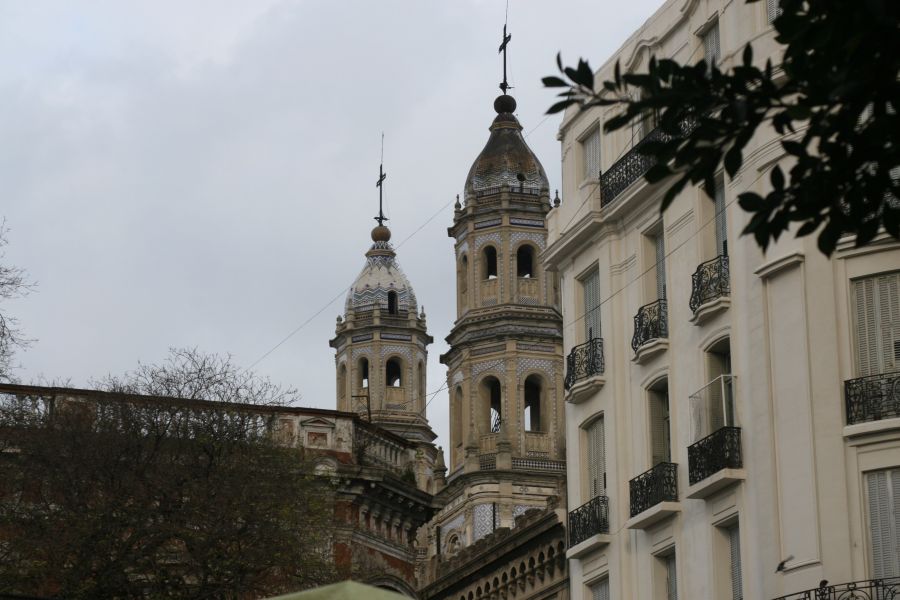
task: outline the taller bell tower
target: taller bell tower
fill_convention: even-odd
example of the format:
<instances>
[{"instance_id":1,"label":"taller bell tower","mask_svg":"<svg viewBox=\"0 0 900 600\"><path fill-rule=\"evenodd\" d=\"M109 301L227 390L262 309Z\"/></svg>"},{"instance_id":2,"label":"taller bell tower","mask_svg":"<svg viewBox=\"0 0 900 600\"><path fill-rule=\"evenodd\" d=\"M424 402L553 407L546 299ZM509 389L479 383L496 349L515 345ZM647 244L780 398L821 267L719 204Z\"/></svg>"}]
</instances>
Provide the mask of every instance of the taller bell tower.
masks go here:
<instances>
[{"instance_id":1,"label":"taller bell tower","mask_svg":"<svg viewBox=\"0 0 900 600\"><path fill-rule=\"evenodd\" d=\"M533 464L549 469L565 458L564 437L562 327L556 273L543 271L537 256L546 248L547 230L545 218L550 206L548 181L544 169L521 135L522 127L514 115L516 100L504 93L494 101L495 116L486 145L471 167L464 188L465 204L457 203L453 223L447 232L454 238L457 273L457 320L447 340L451 348L440 360L447 365L450 394L450 470L479 470L479 466L496 461L498 469Z\"/></svg>"}]
</instances>

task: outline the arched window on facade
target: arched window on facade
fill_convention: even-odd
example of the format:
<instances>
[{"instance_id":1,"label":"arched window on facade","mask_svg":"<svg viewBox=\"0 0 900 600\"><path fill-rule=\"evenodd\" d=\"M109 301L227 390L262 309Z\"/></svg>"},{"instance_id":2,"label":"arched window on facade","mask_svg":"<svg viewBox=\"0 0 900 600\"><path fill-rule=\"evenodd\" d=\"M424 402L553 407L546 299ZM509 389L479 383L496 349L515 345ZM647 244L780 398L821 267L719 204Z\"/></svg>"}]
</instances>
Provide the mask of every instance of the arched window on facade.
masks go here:
<instances>
[{"instance_id":1,"label":"arched window on facade","mask_svg":"<svg viewBox=\"0 0 900 600\"><path fill-rule=\"evenodd\" d=\"M498 269L497 250L492 246L486 246L483 252L483 279L496 279L498 275Z\"/></svg>"},{"instance_id":2,"label":"arched window on facade","mask_svg":"<svg viewBox=\"0 0 900 600\"><path fill-rule=\"evenodd\" d=\"M385 368L386 385L389 387L402 387L402 362L397 358L392 358L387 361Z\"/></svg>"},{"instance_id":3,"label":"arched window on facade","mask_svg":"<svg viewBox=\"0 0 900 600\"><path fill-rule=\"evenodd\" d=\"M460 260L458 278L458 288L460 295L460 304L464 309L467 305L468 277L468 259L466 255L463 255Z\"/></svg>"},{"instance_id":4,"label":"arched window on facade","mask_svg":"<svg viewBox=\"0 0 900 600\"><path fill-rule=\"evenodd\" d=\"M450 431L451 443L457 454L461 449L463 445L462 432L463 398L462 386L456 386L453 403L451 410L451 416ZM456 461L462 457L455 455L453 463L454 467L456 466Z\"/></svg>"},{"instance_id":5,"label":"arched window on facade","mask_svg":"<svg viewBox=\"0 0 900 600\"><path fill-rule=\"evenodd\" d=\"M361 389L369 387L369 362L367 358L364 357L359 359L357 370L357 387Z\"/></svg>"},{"instance_id":6,"label":"arched window on facade","mask_svg":"<svg viewBox=\"0 0 900 600\"><path fill-rule=\"evenodd\" d=\"M486 432L495 433L499 432L502 421L501 385L497 377L489 376L482 380L480 387L481 405L481 415L482 419L481 430Z\"/></svg>"},{"instance_id":7,"label":"arched window on facade","mask_svg":"<svg viewBox=\"0 0 900 600\"><path fill-rule=\"evenodd\" d=\"M521 278L531 278L536 276L536 273L534 269L534 250L530 245L524 244L518 248L516 255L517 272L517 276Z\"/></svg>"},{"instance_id":8,"label":"arched window on facade","mask_svg":"<svg viewBox=\"0 0 900 600\"><path fill-rule=\"evenodd\" d=\"M397 292L393 291L388 291L388 313L391 315L395 315L399 314L398 301L398 297Z\"/></svg>"},{"instance_id":9,"label":"arched window on facade","mask_svg":"<svg viewBox=\"0 0 900 600\"><path fill-rule=\"evenodd\" d=\"M543 391L542 381L540 377L536 375L531 375L524 381L524 426L526 431L538 432L545 431L542 421L542 395Z\"/></svg>"}]
</instances>

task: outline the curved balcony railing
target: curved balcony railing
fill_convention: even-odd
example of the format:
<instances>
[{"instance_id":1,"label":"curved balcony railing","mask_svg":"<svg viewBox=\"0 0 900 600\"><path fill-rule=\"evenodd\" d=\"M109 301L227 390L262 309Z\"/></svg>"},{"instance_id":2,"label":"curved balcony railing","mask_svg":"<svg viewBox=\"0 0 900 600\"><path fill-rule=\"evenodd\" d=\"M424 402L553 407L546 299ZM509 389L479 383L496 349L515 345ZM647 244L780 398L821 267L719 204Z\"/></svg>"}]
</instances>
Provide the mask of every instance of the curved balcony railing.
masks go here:
<instances>
[{"instance_id":1,"label":"curved balcony railing","mask_svg":"<svg viewBox=\"0 0 900 600\"><path fill-rule=\"evenodd\" d=\"M571 388L578 380L602 374L605 368L603 352L603 338L593 338L587 342L574 347L567 356L566 365L566 374L564 384L566 389Z\"/></svg>"},{"instance_id":2,"label":"curved balcony railing","mask_svg":"<svg viewBox=\"0 0 900 600\"><path fill-rule=\"evenodd\" d=\"M689 480L691 485L703 480L724 469L737 469L742 468L741 439L741 428L727 426L719 429L688 447L689 469Z\"/></svg>"},{"instance_id":3,"label":"curved balcony railing","mask_svg":"<svg viewBox=\"0 0 900 600\"><path fill-rule=\"evenodd\" d=\"M633 351L637 352L641 346L650 341L668 337L667 308L667 303L665 299L661 299L643 306L642 306L634 317L634 332L631 344Z\"/></svg>"},{"instance_id":4,"label":"curved balcony railing","mask_svg":"<svg viewBox=\"0 0 900 600\"><path fill-rule=\"evenodd\" d=\"M825 582L820 587L779 597L774 600L891 600L900 599L900 577L893 577L889 578L877 579L829 585Z\"/></svg>"},{"instance_id":5,"label":"curved balcony railing","mask_svg":"<svg viewBox=\"0 0 900 600\"><path fill-rule=\"evenodd\" d=\"M608 496L599 496L590 500L581 506L569 512L568 519L569 547L573 547L594 535L609 533L608 504Z\"/></svg>"},{"instance_id":6,"label":"curved balcony railing","mask_svg":"<svg viewBox=\"0 0 900 600\"><path fill-rule=\"evenodd\" d=\"M859 378L845 381L845 399L847 424L852 425L858 423L876 421L889 418L900 418L900 372L895 372Z\"/></svg>"},{"instance_id":7,"label":"curved balcony railing","mask_svg":"<svg viewBox=\"0 0 900 600\"><path fill-rule=\"evenodd\" d=\"M664 501L677 501L677 463L662 462L636 477L629 482L630 494L630 516L634 516Z\"/></svg>"},{"instance_id":8,"label":"curved balcony railing","mask_svg":"<svg viewBox=\"0 0 900 600\"><path fill-rule=\"evenodd\" d=\"M700 264L692 277L692 291L689 306L694 313L702 305L718 298L730 295L730 279L729 258L727 254L722 254L713 259Z\"/></svg>"},{"instance_id":9,"label":"curved balcony railing","mask_svg":"<svg viewBox=\"0 0 900 600\"><path fill-rule=\"evenodd\" d=\"M601 196L601 206L605 206L610 203L635 181L641 177L657 162L655 157L641 154L641 148L649 141L671 141L672 136L663 132L659 126L652 130L617 161L601 174L600 180ZM689 135L698 124L697 119L686 119L680 124L681 136Z\"/></svg>"}]
</instances>

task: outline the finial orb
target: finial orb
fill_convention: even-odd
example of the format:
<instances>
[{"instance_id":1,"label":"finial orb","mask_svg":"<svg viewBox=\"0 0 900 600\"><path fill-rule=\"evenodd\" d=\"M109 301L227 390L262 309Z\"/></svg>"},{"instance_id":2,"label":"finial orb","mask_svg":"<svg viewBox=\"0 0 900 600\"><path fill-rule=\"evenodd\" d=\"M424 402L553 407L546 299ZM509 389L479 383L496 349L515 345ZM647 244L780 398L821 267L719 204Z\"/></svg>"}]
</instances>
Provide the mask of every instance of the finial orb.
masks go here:
<instances>
[{"instance_id":1,"label":"finial orb","mask_svg":"<svg viewBox=\"0 0 900 600\"><path fill-rule=\"evenodd\" d=\"M513 113L516 109L517 104L515 100L512 96L505 94L497 97L494 102L494 109L498 114L509 113Z\"/></svg>"},{"instance_id":2,"label":"finial orb","mask_svg":"<svg viewBox=\"0 0 900 600\"><path fill-rule=\"evenodd\" d=\"M385 242L389 241L391 237L391 233L388 227L382 225L378 225L373 229L371 233L371 237L374 242Z\"/></svg>"}]
</instances>

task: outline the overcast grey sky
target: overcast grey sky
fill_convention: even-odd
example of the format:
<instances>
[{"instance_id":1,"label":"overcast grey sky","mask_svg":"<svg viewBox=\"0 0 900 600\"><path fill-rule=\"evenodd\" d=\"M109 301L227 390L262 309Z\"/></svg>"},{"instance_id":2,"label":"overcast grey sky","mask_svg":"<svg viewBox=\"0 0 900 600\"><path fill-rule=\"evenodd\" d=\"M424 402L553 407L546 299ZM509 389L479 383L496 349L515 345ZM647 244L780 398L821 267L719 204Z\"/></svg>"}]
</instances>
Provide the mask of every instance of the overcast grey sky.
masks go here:
<instances>
[{"instance_id":1,"label":"overcast grey sky","mask_svg":"<svg viewBox=\"0 0 900 600\"><path fill-rule=\"evenodd\" d=\"M334 360L328 344L347 289L362 267L377 206L376 188L381 130L385 130L386 207L396 246L438 212L437 216L398 248L398 257L428 315L429 332L436 338L429 355L428 390L438 390L446 376L438 361L455 314L452 240L446 236L455 195L461 191L468 169L487 139L500 73L499 45L505 5L503 0L401 1L200 0L92 1L0 0L0 213L10 228L6 262L25 268L39 285L34 294L6 305L36 344L18 355L20 379L70 377L74 385L164 358L170 345L233 354L237 363L248 367L335 297L341 296L254 369L302 392L304 405L334 409ZM543 117L554 93L541 87L540 77L553 73L558 50L569 63L584 55L597 67L660 5L661 1L510 0L510 71L521 122L555 189L559 186L558 117ZM430 404L427 417L446 445L447 394L441 391Z\"/></svg>"}]
</instances>

